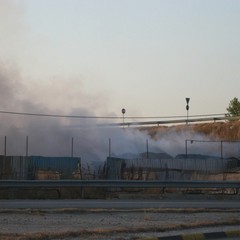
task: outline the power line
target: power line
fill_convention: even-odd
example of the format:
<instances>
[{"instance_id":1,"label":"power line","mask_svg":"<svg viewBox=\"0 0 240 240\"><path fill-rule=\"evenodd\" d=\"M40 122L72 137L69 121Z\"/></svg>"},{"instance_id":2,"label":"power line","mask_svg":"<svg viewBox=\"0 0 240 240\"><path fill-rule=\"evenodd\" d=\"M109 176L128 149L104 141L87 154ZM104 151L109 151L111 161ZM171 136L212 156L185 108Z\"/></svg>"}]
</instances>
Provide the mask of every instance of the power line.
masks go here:
<instances>
[{"instance_id":1,"label":"power line","mask_svg":"<svg viewBox=\"0 0 240 240\"><path fill-rule=\"evenodd\" d=\"M79 115L69 115L55 114L37 113L22 112L10 111L6 111L0 110L1 115L2 114L21 115L26 116L45 117L64 118L70 118L89 119L122 119L122 117L118 116L97 116ZM159 119L180 118L184 118L187 116L163 116L159 117L149 116L131 116L127 117L124 118L128 119ZM226 113L223 113L219 114L213 114L197 115L193 115L189 116L190 118L195 117L217 116L224 115L225 117Z\"/></svg>"},{"instance_id":2,"label":"power line","mask_svg":"<svg viewBox=\"0 0 240 240\"><path fill-rule=\"evenodd\" d=\"M68 115L54 114L36 113L19 112L5 111L0 111L0 113L7 114L17 115L32 116L43 117L47 117L64 118L77 118L94 119L121 119L121 117L106 116L104 117L98 116L94 116L76 115Z\"/></svg>"}]
</instances>

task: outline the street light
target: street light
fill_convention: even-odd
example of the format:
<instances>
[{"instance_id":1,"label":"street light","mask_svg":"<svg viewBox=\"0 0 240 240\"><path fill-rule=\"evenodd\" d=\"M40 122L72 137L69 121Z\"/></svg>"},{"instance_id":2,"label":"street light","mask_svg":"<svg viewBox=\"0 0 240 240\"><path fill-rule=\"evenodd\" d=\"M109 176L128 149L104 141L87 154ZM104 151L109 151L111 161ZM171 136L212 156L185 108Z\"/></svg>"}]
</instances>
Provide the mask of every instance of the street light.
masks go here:
<instances>
[{"instance_id":1,"label":"street light","mask_svg":"<svg viewBox=\"0 0 240 240\"><path fill-rule=\"evenodd\" d=\"M126 112L125 108L122 108L121 113L122 111L123 117L123 129L124 127L124 115Z\"/></svg>"},{"instance_id":2,"label":"street light","mask_svg":"<svg viewBox=\"0 0 240 240\"><path fill-rule=\"evenodd\" d=\"M186 103L187 117L186 124L188 124L188 118L189 104L190 98L186 98Z\"/></svg>"}]
</instances>

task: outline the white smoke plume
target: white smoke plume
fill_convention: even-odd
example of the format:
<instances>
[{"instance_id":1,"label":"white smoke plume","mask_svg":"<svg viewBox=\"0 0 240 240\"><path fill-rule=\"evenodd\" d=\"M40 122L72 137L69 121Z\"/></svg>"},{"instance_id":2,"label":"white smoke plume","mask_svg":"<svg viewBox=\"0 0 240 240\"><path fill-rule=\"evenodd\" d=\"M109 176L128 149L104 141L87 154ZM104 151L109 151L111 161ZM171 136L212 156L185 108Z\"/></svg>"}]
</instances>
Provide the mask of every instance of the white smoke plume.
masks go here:
<instances>
[{"instance_id":1,"label":"white smoke plume","mask_svg":"<svg viewBox=\"0 0 240 240\"><path fill-rule=\"evenodd\" d=\"M30 116L0 113L0 132L1 130L0 148L1 154L4 154L5 136L7 140L7 155L24 155L63 156L80 156L90 161L95 160L105 160L109 153L109 139L111 139L111 149L112 153L118 155L125 152L138 153L146 151L146 140L149 139L149 146L149 150L154 151L160 149L156 141L150 139L150 137L144 133L133 129L111 128L97 126L103 121L98 119L74 118L61 118L37 116ZM33 113L58 114L62 114L88 116L94 116L96 112L102 111L99 107L104 108L104 99L97 94L93 96L87 95L80 89L76 92L76 88L64 90L67 86L63 84L56 90L52 87L49 92L48 86L39 83L37 89L26 86L18 73L10 68L5 68L0 65L0 88L2 92L0 96L1 106L1 111L7 111ZM69 103L62 104L60 103L66 101L71 97L70 101L74 108L70 108ZM76 108L75 99L82 99L79 103L80 108ZM27 136L28 138L28 153L27 150ZM54 100L60 96L59 100ZM44 99L40 101L43 95Z\"/></svg>"},{"instance_id":2,"label":"white smoke plume","mask_svg":"<svg viewBox=\"0 0 240 240\"><path fill-rule=\"evenodd\" d=\"M188 127L183 127L181 131L174 129L176 128L171 128L163 133L158 133L155 138L156 138L159 145L165 151L175 157L180 154L185 154L192 155L190 154L199 155L204 155L216 157L221 157L226 158L233 157L240 158L240 147L239 142L228 142L223 140L210 138L210 137L204 134L197 133L191 129L191 125L186 126Z\"/></svg>"},{"instance_id":3,"label":"white smoke plume","mask_svg":"<svg viewBox=\"0 0 240 240\"><path fill-rule=\"evenodd\" d=\"M103 121L98 119L60 118L16 115L0 113L0 154L4 154L5 135L7 138L7 155L26 155L26 138L28 135L28 155L59 156L71 156L72 152L72 138L73 140L73 156L79 156L88 161L101 160L105 160L109 153L109 139L111 139L111 153L114 155L120 155L124 153L130 153L137 154L142 152L146 152L146 141L148 140L149 152L165 152L174 157L178 154L185 154L185 139L209 140L205 135L196 135L190 131L174 132L169 131L163 135L160 134L156 139L151 139L148 134L135 129L127 128L104 128L98 127L98 123L103 123ZM49 77L49 79L23 79L21 71L13 61L16 57L16 62L18 62L18 48L28 49L27 29L24 23L23 12L22 6L15 1L0 0L0 29L1 33L0 44L1 49L0 70L0 111L9 111L35 113L93 116L99 115L114 116L117 114L108 111L108 103L110 100L107 92L90 94L84 87L83 80L84 76L65 78L61 76ZM193 142L188 142L188 152L198 154L220 155L219 144L208 144Z\"/></svg>"},{"instance_id":4,"label":"white smoke plume","mask_svg":"<svg viewBox=\"0 0 240 240\"><path fill-rule=\"evenodd\" d=\"M239 144L223 143L222 147L220 141L213 142L205 135L197 134L191 130L191 125L181 131L177 131L171 128L163 133L161 131L153 140L146 131L145 133L134 128L117 128L99 127L98 125L104 121L101 119L77 118L61 118L34 116L29 116L0 113L0 155L4 154L5 148L5 135L7 138L7 155L26 155L27 135L28 137L28 155L57 156L72 156L81 157L87 161L105 160L111 149L111 154L117 156L125 153L138 154L147 151L146 142L148 140L148 152L164 152L174 157L180 154L185 154L187 149L187 154L199 154L220 157L230 157L234 156L239 157ZM96 116L96 113L105 113L106 116L117 116L104 109L108 109L107 98L101 94L97 94L93 95L87 94L81 81L76 79L67 81L63 79L56 89L51 81L47 83L27 84L22 78L20 72L16 67L10 67L1 63L0 68L0 111L11 111L33 113L60 114L88 116ZM113 119L105 120L106 124ZM109 138L111 141L111 146L109 146ZM118 122L123 121L119 118Z\"/></svg>"},{"instance_id":5,"label":"white smoke plume","mask_svg":"<svg viewBox=\"0 0 240 240\"><path fill-rule=\"evenodd\" d=\"M148 140L148 152L165 152L173 157L179 154L185 154L186 150L186 139L188 139L187 146L187 150L188 154L199 154L221 157L221 142L203 142L211 140L207 136L194 133L189 125L189 130L179 131L169 130L164 133L160 133L153 139L145 132L140 131L134 128L112 128L97 126L104 120L96 119L74 118L62 118L31 116L16 115L0 113L0 154L4 154L5 136L7 137L7 155L26 155L27 135L28 137L28 155L59 156L72 156L81 157L87 161L105 160L109 153L116 156L126 153L137 154L147 151L146 142ZM81 85L80 89L76 87L72 90L68 87L69 81L63 81L55 90L53 85L50 89L48 83L38 83L37 88L32 85L26 85L17 69L0 64L0 95L1 111L10 111L36 113L61 114L89 116L93 116L98 112L103 112L107 107L106 98L100 96L102 94L90 95L85 93L83 85L80 80L74 80L74 85ZM223 153L225 157L239 154L239 149L232 149L234 145L228 144L223 144ZM109 144L109 138L111 141L111 147ZM113 114L107 113L108 117Z\"/></svg>"}]
</instances>

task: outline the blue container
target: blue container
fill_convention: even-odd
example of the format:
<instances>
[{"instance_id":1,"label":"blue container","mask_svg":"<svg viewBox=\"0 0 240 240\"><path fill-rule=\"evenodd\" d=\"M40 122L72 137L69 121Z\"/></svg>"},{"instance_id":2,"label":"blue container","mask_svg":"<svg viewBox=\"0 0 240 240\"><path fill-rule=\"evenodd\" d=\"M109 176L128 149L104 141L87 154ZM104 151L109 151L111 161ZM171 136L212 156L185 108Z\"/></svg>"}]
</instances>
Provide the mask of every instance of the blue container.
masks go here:
<instances>
[{"instance_id":1,"label":"blue container","mask_svg":"<svg viewBox=\"0 0 240 240\"><path fill-rule=\"evenodd\" d=\"M81 158L71 157L52 157L34 156L30 156L29 168L34 172L38 170L52 171L56 171L60 173L63 178L65 178L72 177L72 173L78 171L81 163Z\"/></svg>"}]
</instances>

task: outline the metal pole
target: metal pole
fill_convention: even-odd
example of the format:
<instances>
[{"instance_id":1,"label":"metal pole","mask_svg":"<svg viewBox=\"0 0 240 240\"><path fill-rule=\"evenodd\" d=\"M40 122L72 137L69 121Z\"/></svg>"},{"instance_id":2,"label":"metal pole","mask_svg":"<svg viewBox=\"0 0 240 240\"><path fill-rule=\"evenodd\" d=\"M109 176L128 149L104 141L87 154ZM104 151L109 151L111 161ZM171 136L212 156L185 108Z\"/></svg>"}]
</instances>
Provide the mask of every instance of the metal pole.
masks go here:
<instances>
[{"instance_id":1,"label":"metal pole","mask_svg":"<svg viewBox=\"0 0 240 240\"><path fill-rule=\"evenodd\" d=\"M26 136L26 157L28 157L28 136Z\"/></svg>"},{"instance_id":2,"label":"metal pole","mask_svg":"<svg viewBox=\"0 0 240 240\"><path fill-rule=\"evenodd\" d=\"M185 153L186 159L188 154L187 149L187 142L188 140L186 138L185 143Z\"/></svg>"},{"instance_id":3,"label":"metal pole","mask_svg":"<svg viewBox=\"0 0 240 240\"><path fill-rule=\"evenodd\" d=\"M71 150L71 157L73 157L73 146L74 138L72 137Z\"/></svg>"},{"instance_id":4,"label":"metal pole","mask_svg":"<svg viewBox=\"0 0 240 240\"><path fill-rule=\"evenodd\" d=\"M148 145L148 138L146 141L147 154L147 160L149 158L149 154Z\"/></svg>"},{"instance_id":5,"label":"metal pole","mask_svg":"<svg viewBox=\"0 0 240 240\"><path fill-rule=\"evenodd\" d=\"M224 181L224 170L223 157L223 141L219 142L221 143L221 154L222 168L222 177Z\"/></svg>"},{"instance_id":6,"label":"metal pole","mask_svg":"<svg viewBox=\"0 0 240 240\"><path fill-rule=\"evenodd\" d=\"M221 143L221 159L223 159L223 141L219 142Z\"/></svg>"},{"instance_id":7,"label":"metal pole","mask_svg":"<svg viewBox=\"0 0 240 240\"><path fill-rule=\"evenodd\" d=\"M124 108L122 109L123 119L123 129L124 127L124 114L126 113L126 109Z\"/></svg>"},{"instance_id":8,"label":"metal pole","mask_svg":"<svg viewBox=\"0 0 240 240\"><path fill-rule=\"evenodd\" d=\"M111 138L109 138L109 157L111 157Z\"/></svg>"},{"instance_id":9,"label":"metal pole","mask_svg":"<svg viewBox=\"0 0 240 240\"><path fill-rule=\"evenodd\" d=\"M188 118L189 104L190 98L186 98L186 103L187 117L186 124L188 124Z\"/></svg>"},{"instance_id":10,"label":"metal pole","mask_svg":"<svg viewBox=\"0 0 240 240\"><path fill-rule=\"evenodd\" d=\"M4 142L4 156L6 157L7 148L6 144L7 146L7 137L5 135Z\"/></svg>"}]
</instances>

